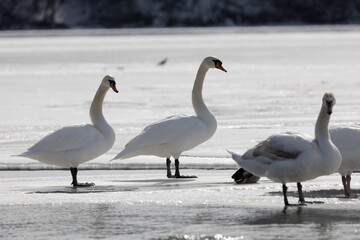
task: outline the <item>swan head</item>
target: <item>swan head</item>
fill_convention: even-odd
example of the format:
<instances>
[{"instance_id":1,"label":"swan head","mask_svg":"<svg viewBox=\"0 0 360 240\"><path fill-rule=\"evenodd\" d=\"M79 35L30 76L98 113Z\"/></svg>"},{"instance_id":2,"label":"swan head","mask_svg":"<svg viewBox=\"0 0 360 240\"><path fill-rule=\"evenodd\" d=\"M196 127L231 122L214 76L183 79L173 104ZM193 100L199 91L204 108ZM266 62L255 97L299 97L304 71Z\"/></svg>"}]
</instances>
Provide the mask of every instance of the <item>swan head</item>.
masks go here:
<instances>
[{"instance_id":1,"label":"swan head","mask_svg":"<svg viewBox=\"0 0 360 240\"><path fill-rule=\"evenodd\" d=\"M227 70L225 70L222 66L222 64L221 59L220 61L217 57L209 56L211 57L206 57L203 61L203 63L206 67L211 68L216 68L221 70L225 72L227 72Z\"/></svg>"},{"instance_id":2,"label":"swan head","mask_svg":"<svg viewBox=\"0 0 360 240\"><path fill-rule=\"evenodd\" d=\"M330 92L328 92L324 94L323 99L323 105L327 111L327 112L330 116L332 113L333 106L336 104L336 100L334 94Z\"/></svg>"},{"instance_id":3,"label":"swan head","mask_svg":"<svg viewBox=\"0 0 360 240\"><path fill-rule=\"evenodd\" d=\"M112 88L114 92L118 93L118 91L116 87L115 77L114 79L114 77L110 75L107 75L103 78L102 83L103 85L109 88Z\"/></svg>"}]
</instances>

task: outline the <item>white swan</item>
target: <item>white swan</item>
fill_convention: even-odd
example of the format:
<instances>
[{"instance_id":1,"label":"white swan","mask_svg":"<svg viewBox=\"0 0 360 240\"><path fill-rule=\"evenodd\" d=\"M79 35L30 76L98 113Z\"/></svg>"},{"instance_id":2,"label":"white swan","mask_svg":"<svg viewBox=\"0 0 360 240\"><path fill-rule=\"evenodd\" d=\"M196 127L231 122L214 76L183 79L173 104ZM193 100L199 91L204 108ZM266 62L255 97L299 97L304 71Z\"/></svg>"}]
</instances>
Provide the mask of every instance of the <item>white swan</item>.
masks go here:
<instances>
[{"instance_id":1,"label":"white swan","mask_svg":"<svg viewBox=\"0 0 360 240\"><path fill-rule=\"evenodd\" d=\"M342 162L338 172L342 177L341 177L344 189L345 197L349 198L351 195L351 189L350 185L351 179L351 175L354 170L360 170L360 126L350 126L336 127L329 130L331 140L339 150L342 156ZM241 168L234 173L232 177L236 183L256 183L260 178Z\"/></svg>"},{"instance_id":2,"label":"white swan","mask_svg":"<svg viewBox=\"0 0 360 240\"><path fill-rule=\"evenodd\" d=\"M117 94L116 84L114 78L108 75L103 78L103 79L97 91L90 108L90 117L92 124L64 127L46 136L23 153L15 156L26 157L37 160L40 162L52 165L63 167L70 168L73 180L72 182L73 186L90 186L95 185L92 183L78 183L77 178L77 169L78 165L95 158L106 152L113 146L115 139L115 135L114 131L104 118L102 111L103 100L110 86Z\"/></svg>"},{"instance_id":3,"label":"white swan","mask_svg":"<svg viewBox=\"0 0 360 240\"><path fill-rule=\"evenodd\" d=\"M286 183L291 182L297 182L300 203L304 205L305 201L303 196L301 183L300 182L313 179L320 176L332 174L338 170L341 164L341 156L339 151L331 141L329 135L328 126L332 109L335 104L335 98L332 93L325 93L322 101L322 105L315 127L315 139L310 139L301 134L285 133L271 136L254 147L241 156L231 152L233 159L242 167L246 170L257 176L265 176L273 181L283 183L283 193L285 206L289 206L287 198L287 188Z\"/></svg>"},{"instance_id":4,"label":"white swan","mask_svg":"<svg viewBox=\"0 0 360 240\"><path fill-rule=\"evenodd\" d=\"M342 182L344 187L345 197L350 197L351 195L350 180L351 182L351 175L354 170L360 170L360 126L348 126L346 127L338 127L330 129L330 135L333 142L339 150L342 156L342 163L338 171L338 172L342 177Z\"/></svg>"},{"instance_id":5,"label":"white swan","mask_svg":"<svg viewBox=\"0 0 360 240\"><path fill-rule=\"evenodd\" d=\"M215 132L217 127L217 123L215 118L205 105L202 96L202 89L205 76L209 68L217 68L226 72L222 66L222 62L216 57L206 57L202 62L198 70L192 92L192 104L197 116L190 116L180 115L172 116L154 123L146 127L139 135L135 137L126 144L125 149L115 156L113 160L118 159L124 159L140 155L153 155L166 158L167 174L167 178L194 177L196 176L181 176L179 169L179 157L183 151L189 150L208 140ZM170 168L170 159L171 155L175 160L175 175L172 175Z\"/></svg>"}]
</instances>

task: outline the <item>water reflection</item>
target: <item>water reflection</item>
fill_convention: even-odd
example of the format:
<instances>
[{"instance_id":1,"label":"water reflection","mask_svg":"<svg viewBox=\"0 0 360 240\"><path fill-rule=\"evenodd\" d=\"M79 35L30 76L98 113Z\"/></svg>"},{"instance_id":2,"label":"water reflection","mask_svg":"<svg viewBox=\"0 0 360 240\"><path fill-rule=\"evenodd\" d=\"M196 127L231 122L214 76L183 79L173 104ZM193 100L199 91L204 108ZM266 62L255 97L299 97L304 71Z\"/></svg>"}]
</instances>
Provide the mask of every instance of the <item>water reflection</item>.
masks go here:
<instances>
[{"instance_id":1,"label":"water reflection","mask_svg":"<svg viewBox=\"0 0 360 240\"><path fill-rule=\"evenodd\" d=\"M89 237L99 239L104 238L107 236L109 236L109 232L106 227L107 223L107 217L111 208L108 204L98 204L94 205L90 205L89 207L89 211L91 218L92 221L89 222Z\"/></svg>"},{"instance_id":2,"label":"water reflection","mask_svg":"<svg viewBox=\"0 0 360 240\"><path fill-rule=\"evenodd\" d=\"M344 190L342 189L321 189L319 190L303 191L305 199L310 198L344 198ZM298 198L298 192L296 191L288 191L288 196ZM281 191L275 191L273 192L268 192L267 194L275 196L279 195L279 196L283 195ZM360 194L360 189L352 189L352 193L355 194Z\"/></svg>"},{"instance_id":3,"label":"water reflection","mask_svg":"<svg viewBox=\"0 0 360 240\"><path fill-rule=\"evenodd\" d=\"M345 232L350 233L360 221L360 210L347 208L329 209L325 206L316 208L312 206L302 207L288 207L285 212L280 208L273 207L269 208L264 207L244 208L240 206L228 206L201 204L188 206L182 205L177 206L158 204L124 204L116 203L98 203L94 204L74 203L66 203L59 205L49 205L35 204L27 206L0 206L0 211L3 217L0 223L0 236L8 236L13 233L17 236L26 236L30 239L44 239L54 237L51 239L99 239L119 237L123 239L172 239L171 236L194 236L194 239L214 239L215 235L220 233L224 236L244 236L253 239L273 238L277 236L292 237L297 234L302 234L305 238L315 236L337 237L338 232ZM356 234L352 231L352 237Z\"/></svg>"},{"instance_id":4,"label":"water reflection","mask_svg":"<svg viewBox=\"0 0 360 240\"><path fill-rule=\"evenodd\" d=\"M359 223L360 217L360 210L356 209L337 209L319 208L315 208L307 206L299 206L297 207L286 207L281 211L278 210L274 211L267 211L246 222L246 224L259 224L257 225L266 224L317 224L325 226L330 226L333 224L346 223L355 224Z\"/></svg>"},{"instance_id":5,"label":"water reflection","mask_svg":"<svg viewBox=\"0 0 360 240\"><path fill-rule=\"evenodd\" d=\"M118 192L131 191L135 191L139 189L136 187L131 187L112 185L100 186L102 185L94 185L96 186L88 187L58 187L46 187L35 189L32 191L28 192L28 194L54 194L58 193L73 194L78 194L97 193Z\"/></svg>"}]
</instances>

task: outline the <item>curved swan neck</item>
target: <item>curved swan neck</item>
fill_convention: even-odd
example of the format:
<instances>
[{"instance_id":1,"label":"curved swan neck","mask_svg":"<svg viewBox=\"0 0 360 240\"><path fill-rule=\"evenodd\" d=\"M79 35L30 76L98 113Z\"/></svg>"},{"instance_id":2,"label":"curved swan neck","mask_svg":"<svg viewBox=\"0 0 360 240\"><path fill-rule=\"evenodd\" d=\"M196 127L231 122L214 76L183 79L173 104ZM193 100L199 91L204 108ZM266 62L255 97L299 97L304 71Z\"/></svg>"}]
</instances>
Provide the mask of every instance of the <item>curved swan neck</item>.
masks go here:
<instances>
[{"instance_id":1,"label":"curved swan neck","mask_svg":"<svg viewBox=\"0 0 360 240\"><path fill-rule=\"evenodd\" d=\"M207 68L204 63L202 63L199 68L197 73L192 92L192 101L193 107L198 118L204 121L208 121L211 119L215 119L214 117L208 109L205 104L202 97L203 81L204 83L205 76L208 70L208 66Z\"/></svg>"},{"instance_id":2,"label":"curved swan neck","mask_svg":"<svg viewBox=\"0 0 360 240\"><path fill-rule=\"evenodd\" d=\"M102 112L102 107L105 96L109 88L106 87L102 85L100 85L95 95L90 108L90 118L93 125L95 127L101 131L102 132L106 131L110 126L105 119Z\"/></svg>"},{"instance_id":3,"label":"curved swan neck","mask_svg":"<svg viewBox=\"0 0 360 240\"><path fill-rule=\"evenodd\" d=\"M322 105L318 118L316 122L315 129L315 139L319 141L321 139L326 139L326 140L330 139L328 128L330 117L330 116L327 112L326 108L323 106Z\"/></svg>"}]
</instances>

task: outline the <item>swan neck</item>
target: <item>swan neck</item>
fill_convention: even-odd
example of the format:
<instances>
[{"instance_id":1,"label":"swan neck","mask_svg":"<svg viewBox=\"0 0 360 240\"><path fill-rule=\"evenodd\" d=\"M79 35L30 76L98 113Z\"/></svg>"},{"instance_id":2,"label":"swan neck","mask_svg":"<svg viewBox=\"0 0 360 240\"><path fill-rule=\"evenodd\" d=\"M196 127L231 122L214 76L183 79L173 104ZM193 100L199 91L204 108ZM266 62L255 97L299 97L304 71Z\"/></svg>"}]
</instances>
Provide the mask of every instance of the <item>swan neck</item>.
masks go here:
<instances>
[{"instance_id":1,"label":"swan neck","mask_svg":"<svg viewBox=\"0 0 360 240\"><path fill-rule=\"evenodd\" d=\"M327 112L326 108L323 106L322 105L315 127L315 139L319 140L324 139L329 140L330 138L328 128L329 123L330 119L330 115Z\"/></svg>"},{"instance_id":2,"label":"swan neck","mask_svg":"<svg viewBox=\"0 0 360 240\"><path fill-rule=\"evenodd\" d=\"M105 130L104 127L106 128L110 127L106 120L105 119L102 112L102 107L105 96L109 88L106 87L102 85L100 85L95 95L90 108L90 118L93 125L95 127L101 131L103 132Z\"/></svg>"},{"instance_id":3,"label":"swan neck","mask_svg":"<svg viewBox=\"0 0 360 240\"><path fill-rule=\"evenodd\" d=\"M208 69L204 64L201 64L197 73L192 92L192 102L194 110L198 118L202 119L200 120L205 120L209 119L209 116L213 117L213 116L206 106L203 100L202 93L203 85L206 73L207 73Z\"/></svg>"}]
</instances>

